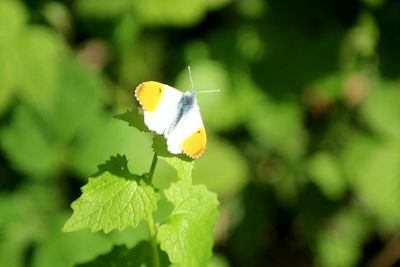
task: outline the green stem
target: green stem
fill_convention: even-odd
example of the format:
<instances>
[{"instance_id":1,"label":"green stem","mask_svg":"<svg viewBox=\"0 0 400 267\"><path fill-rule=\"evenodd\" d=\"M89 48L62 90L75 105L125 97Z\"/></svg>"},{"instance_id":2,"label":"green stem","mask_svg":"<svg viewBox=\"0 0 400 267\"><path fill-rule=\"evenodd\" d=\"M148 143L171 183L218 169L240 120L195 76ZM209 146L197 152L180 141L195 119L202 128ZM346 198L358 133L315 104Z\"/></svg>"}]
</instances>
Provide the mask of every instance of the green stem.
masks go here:
<instances>
[{"instance_id":1,"label":"green stem","mask_svg":"<svg viewBox=\"0 0 400 267\"><path fill-rule=\"evenodd\" d=\"M158 250L157 244L156 235L157 234L155 225L153 219L152 213L149 211L147 214L147 226L150 239L151 248L152 260L152 266L155 267L160 267L159 255ZM157 162L157 153L154 153L154 154L151 166L148 175L148 184L152 185L152 180Z\"/></svg>"},{"instance_id":2,"label":"green stem","mask_svg":"<svg viewBox=\"0 0 400 267\"><path fill-rule=\"evenodd\" d=\"M157 164L157 162L158 156L157 158L157 153L154 153L154 154L152 162L148 176L148 184L152 184L152 180L155 168Z\"/></svg>"},{"instance_id":3,"label":"green stem","mask_svg":"<svg viewBox=\"0 0 400 267\"><path fill-rule=\"evenodd\" d=\"M150 213L148 213L147 220L147 225L150 238L151 251L152 257L152 266L155 267L160 267L159 255L157 246L156 233L155 225L153 219L152 214Z\"/></svg>"}]
</instances>

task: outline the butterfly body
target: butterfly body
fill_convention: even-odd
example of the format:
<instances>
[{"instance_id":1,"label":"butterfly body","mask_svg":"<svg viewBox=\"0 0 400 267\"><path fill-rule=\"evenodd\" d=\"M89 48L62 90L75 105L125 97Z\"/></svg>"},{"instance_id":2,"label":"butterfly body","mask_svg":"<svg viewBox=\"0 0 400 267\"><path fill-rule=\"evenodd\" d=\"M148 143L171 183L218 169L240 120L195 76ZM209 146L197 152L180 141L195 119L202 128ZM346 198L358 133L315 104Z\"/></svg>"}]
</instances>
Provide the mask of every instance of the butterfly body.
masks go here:
<instances>
[{"instance_id":1,"label":"butterfly body","mask_svg":"<svg viewBox=\"0 0 400 267\"><path fill-rule=\"evenodd\" d=\"M159 134L163 134L167 140L168 151L174 154L178 154L183 153L188 156L193 158L197 158L204 152L206 144L206 134L200 113L200 110L196 100L196 91L192 90L184 93L170 86L158 82L148 81L140 84L135 91L135 96L144 112L144 122L149 129Z\"/></svg>"}]
</instances>

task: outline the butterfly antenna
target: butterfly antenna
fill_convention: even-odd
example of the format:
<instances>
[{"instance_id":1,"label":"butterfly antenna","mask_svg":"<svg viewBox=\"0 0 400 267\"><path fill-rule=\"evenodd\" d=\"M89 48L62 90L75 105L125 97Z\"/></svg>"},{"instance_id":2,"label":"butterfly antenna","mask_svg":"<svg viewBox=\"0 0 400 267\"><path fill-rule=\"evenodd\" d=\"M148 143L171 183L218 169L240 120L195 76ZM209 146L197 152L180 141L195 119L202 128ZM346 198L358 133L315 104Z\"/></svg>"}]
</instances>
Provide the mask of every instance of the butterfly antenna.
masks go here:
<instances>
[{"instance_id":1,"label":"butterfly antenna","mask_svg":"<svg viewBox=\"0 0 400 267\"><path fill-rule=\"evenodd\" d=\"M195 91L194 86L193 80L191 72L191 70L190 66L188 66L188 70L189 74L192 87L192 91ZM220 92L220 90L218 89L214 90L206 90L196 91L196 93L203 93L216 92Z\"/></svg>"},{"instance_id":2,"label":"butterfly antenna","mask_svg":"<svg viewBox=\"0 0 400 267\"><path fill-rule=\"evenodd\" d=\"M194 89L194 85L192 77L191 70L190 66L188 66L188 70L191 83L192 89L193 91Z\"/></svg>"},{"instance_id":3,"label":"butterfly antenna","mask_svg":"<svg viewBox=\"0 0 400 267\"><path fill-rule=\"evenodd\" d=\"M197 93L205 93L216 92L220 92L220 90L218 89L214 89L216 90L205 90L197 91Z\"/></svg>"}]
</instances>

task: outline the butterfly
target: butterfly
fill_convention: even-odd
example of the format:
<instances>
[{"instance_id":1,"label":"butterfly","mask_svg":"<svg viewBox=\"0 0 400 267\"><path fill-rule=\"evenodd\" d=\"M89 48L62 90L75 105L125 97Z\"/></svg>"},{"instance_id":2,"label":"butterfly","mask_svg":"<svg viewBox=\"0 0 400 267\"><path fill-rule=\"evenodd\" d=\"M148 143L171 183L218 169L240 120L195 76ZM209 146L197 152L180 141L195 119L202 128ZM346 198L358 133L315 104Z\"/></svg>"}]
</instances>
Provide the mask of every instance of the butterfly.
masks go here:
<instances>
[{"instance_id":1,"label":"butterfly","mask_svg":"<svg viewBox=\"0 0 400 267\"><path fill-rule=\"evenodd\" d=\"M196 98L196 93L205 92L218 91L220 90L198 91L193 89L184 93L173 87L156 81L147 81L138 85L135 91L135 96L144 113L144 121L149 130L164 135L167 141L167 148L170 153L175 154L184 154L192 158L197 158L202 155L205 150L207 141L206 133ZM190 77L192 82L190 68L189 68Z\"/></svg>"}]
</instances>

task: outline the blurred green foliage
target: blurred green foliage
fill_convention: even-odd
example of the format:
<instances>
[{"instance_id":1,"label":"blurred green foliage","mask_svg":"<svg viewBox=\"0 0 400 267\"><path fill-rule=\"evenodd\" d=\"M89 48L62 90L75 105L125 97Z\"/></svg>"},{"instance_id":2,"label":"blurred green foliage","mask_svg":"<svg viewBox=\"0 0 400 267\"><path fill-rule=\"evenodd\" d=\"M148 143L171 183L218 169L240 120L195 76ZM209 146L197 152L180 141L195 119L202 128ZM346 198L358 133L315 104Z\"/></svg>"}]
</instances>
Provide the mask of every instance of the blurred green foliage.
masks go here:
<instances>
[{"instance_id":1,"label":"blurred green foliage","mask_svg":"<svg viewBox=\"0 0 400 267\"><path fill-rule=\"evenodd\" d=\"M191 89L186 67L191 66L196 89L222 89L220 94L199 95L198 99L209 140L205 154L195 162L194 179L218 194L221 205L215 232L214 257L208 266L324 266L328 267L375 266L392 266L398 259L400 212L400 49L400 3L394 0L333 1L215 0L211 1L159 0L140 1L130 0L23 1L0 0L0 267L84 266L109 260L109 255L135 254L133 246L138 243L137 249L146 250L146 231L141 223L134 232L130 229L108 235L83 232L61 233L62 226L71 213L69 204L80 195L79 189L101 164L117 154L126 155L129 169L134 173L144 173L149 169L152 156L151 135L140 132L112 116L136 109L132 91L143 80L156 80L187 91ZM174 169L161 161L154 176L156 185L163 188L175 179Z\"/></svg>"}]
</instances>

